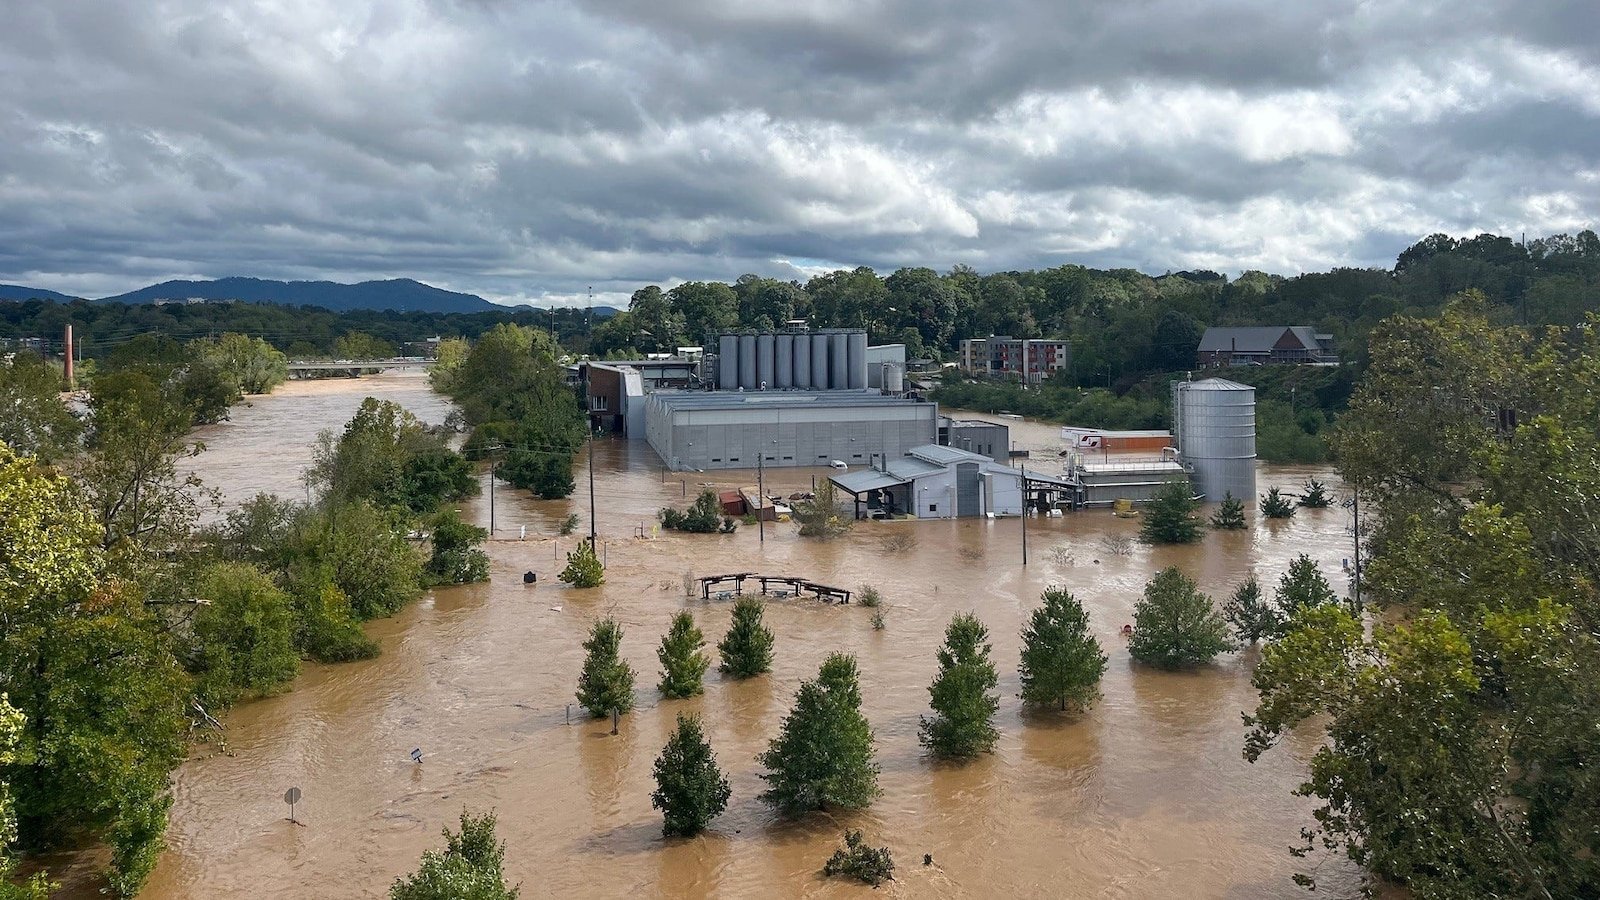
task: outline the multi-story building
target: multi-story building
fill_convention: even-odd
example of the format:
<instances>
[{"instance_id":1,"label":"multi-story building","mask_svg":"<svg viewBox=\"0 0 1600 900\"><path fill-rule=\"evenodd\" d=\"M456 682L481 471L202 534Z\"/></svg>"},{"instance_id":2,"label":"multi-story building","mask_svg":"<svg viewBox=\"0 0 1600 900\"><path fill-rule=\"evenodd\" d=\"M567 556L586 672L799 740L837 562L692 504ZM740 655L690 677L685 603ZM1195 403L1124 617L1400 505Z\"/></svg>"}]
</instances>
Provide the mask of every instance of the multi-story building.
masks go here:
<instances>
[{"instance_id":1,"label":"multi-story building","mask_svg":"<svg viewBox=\"0 0 1600 900\"><path fill-rule=\"evenodd\" d=\"M965 339L960 342L961 367L966 372L983 375L1013 375L1021 377L1028 384L1040 384L1053 374L1066 368L1070 360L1070 346L1067 341L1046 339L1018 339L1007 336L993 336L986 338Z\"/></svg>"},{"instance_id":2,"label":"multi-story building","mask_svg":"<svg viewBox=\"0 0 1600 900\"><path fill-rule=\"evenodd\" d=\"M1331 335L1318 332L1310 326L1208 327L1197 349L1197 365L1202 368L1283 364L1332 366L1340 363Z\"/></svg>"}]
</instances>

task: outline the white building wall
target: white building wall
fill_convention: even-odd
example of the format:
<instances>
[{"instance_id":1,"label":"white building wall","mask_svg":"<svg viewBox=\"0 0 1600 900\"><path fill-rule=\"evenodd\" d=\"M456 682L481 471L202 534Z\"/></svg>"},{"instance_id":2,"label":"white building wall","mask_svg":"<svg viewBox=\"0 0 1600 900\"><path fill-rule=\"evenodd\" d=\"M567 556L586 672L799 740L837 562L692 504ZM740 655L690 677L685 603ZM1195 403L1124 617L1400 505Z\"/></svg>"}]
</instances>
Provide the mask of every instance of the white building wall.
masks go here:
<instances>
[{"instance_id":1,"label":"white building wall","mask_svg":"<svg viewBox=\"0 0 1600 900\"><path fill-rule=\"evenodd\" d=\"M999 515L1020 515L1023 508L1023 496L1020 476L1000 474L983 475L985 489L983 493L984 503L984 512Z\"/></svg>"},{"instance_id":2,"label":"white building wall","mask_svg":"<svg viewBox=\"0 0 1600 900\"><path fill-rule=\"evenodd\" d=\"M956 482L956 469L952 467L942 472L916 478L912 484L916 505L916 514L918 518L955 518L957 513Z\"/></svg>"}]
</instances>

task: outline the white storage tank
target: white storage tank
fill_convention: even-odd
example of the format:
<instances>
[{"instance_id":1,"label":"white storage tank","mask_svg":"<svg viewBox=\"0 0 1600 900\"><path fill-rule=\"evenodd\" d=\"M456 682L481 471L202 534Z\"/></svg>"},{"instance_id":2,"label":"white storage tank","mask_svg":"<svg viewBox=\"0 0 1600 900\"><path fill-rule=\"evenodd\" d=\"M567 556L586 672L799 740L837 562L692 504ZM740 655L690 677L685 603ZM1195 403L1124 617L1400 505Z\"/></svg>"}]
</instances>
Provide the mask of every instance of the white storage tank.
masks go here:
<instances>
[{"instance_id":1,"label":"white storage tank","mask_svg":"<svg viewBox=\"0 0 1600 900\"><path fill-rule=\"evenodd\" d=\"M750 334L741 334L739 338L739 380L738 387L745 390L753 390L758 386L757 369L756 335Z\"/></svg>"},{"instance_id":2,"label":"white storage tank","mask_svg":"<svg viewBox=\"0 0 1600 900\"><path fill-rule=\"evenodd\" d=\"M775 378L773 387L783 390L793 389L793 370L794 338L793 334L777 334L776 339Z\"/></svg>"},{"instance_id":3,"label":"white storage tank","mask_svg":"<svg viewBox=\"0 0 1600 900\"><path fill-rule=\"evenodd\" d=\"M865 332L856 332L848 334L847 359L848 370L847 375L847 386L851 389L864 389L867 385L867 366L866 362L867 340Z\"/></svg>"},{"instance_id":4,"label":"white storage tank","mask_svg":"<svg viewBox=\"0 0 1600 900\"><path fill-rule=\"evenodd\" d=\"M772 333L763 333L756 336L757 358L757 374L756 383L753 387L760 390L767 390L775 387L775 339Z\"/></svg>"},{"instance_id":5,"label":"white storage tank","mask_svg":"<svg viewBox=\"0 0 1600 900\"><path fill-rule=\"evenodd\" d=\"M737 335L725 334L718 338L718 385L721 390L732 391L738 387L739 379L738 349L739 343Z\"/></svg>"},{"instance_id":6,"label":"white storage tank","mask_svg":"<svg viewBox=\"0 0 1600 900\"><path fill-rule=\"evenodd\" d=\"M1224 379L1212 378L1199 381L1177 382L1173 388L1174 431L1183 461L1192 467L1195 487L1210 502L1219 502L1228 492L1252 506L1256 497L1256 433L1255 388Z\"/></svg>"},{"instance_id":7,"label":"white storage tank","mask_svg":"<svg viewBox=\"0 0 1600 900\"><path fill-rule=\"evenodd\" d=\"M885 394L896 395L903 393L905 389L904 384L904 368L900 363L887 362L882 364L881 380L882 390Z\"/></svg>"}]
</instances>

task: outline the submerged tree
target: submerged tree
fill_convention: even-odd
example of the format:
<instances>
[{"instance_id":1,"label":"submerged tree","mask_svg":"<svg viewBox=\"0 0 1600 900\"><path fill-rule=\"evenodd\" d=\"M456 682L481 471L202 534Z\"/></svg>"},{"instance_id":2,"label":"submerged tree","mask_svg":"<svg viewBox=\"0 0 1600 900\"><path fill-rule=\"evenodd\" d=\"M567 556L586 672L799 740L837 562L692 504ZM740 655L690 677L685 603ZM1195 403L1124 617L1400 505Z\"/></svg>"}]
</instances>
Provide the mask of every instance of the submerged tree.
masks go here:
<instances>
[{"instance_id":1,"label":"submerged tree","mask_svg":"<svg viewBox=\"0 0 1600 900\"><path fill-rule=\"evenodd\" d=\"M893 881L894 864L888 847L873 848L865 844L862 834L859 830L847 830L844 837L844 847L835 851L826 862L823 871L826 876L846 875L877 888L883 881Z\"/></svg>"},{"instance_id":2,"label":"submerged tree","mask_svg":"<svg viewBox=\"0 0 1600 900\"><path fill-rule=\"evenodd\" d=\"M605 583L604 567L597 556L592 543L586 540L580 542L576 548L567 554L567 565L558 576L558 580L570 584L576 588L593 588Z\"/></svg>"},{"instance_id":3,"label":"submerged tree","mask_svg":"<svg viewBox=\"0 0 1600 900\"><path fill-rule=\"evenodd\" d=\"M620 645L623 634L621 626L610 617L595 622L584 645L587 655L579 680L577 700L597 719L615 712L626 713L633 708L633 669L620 657Z\"/></svg>"},{"instance_id":4,"label":"submerged tree","mask_svg":"<svg viewBox=\"0 0 1600 900\"><path fill-rule=\"evenodd\" d=\"M960 614L953 619L947 628L944 645L938 650L939 671L929 689L931 707L936 714L931 718L923 717L920 722L920 741L936 755L947 758L964 759L992 750L999 734L993 722L999 699L991 693L997 683L997 673L990 656L991 648L985 626L973 614Z\"/></svg>"},{"instance_id":5,"label":"submerged tree","mask_svg":"<svg viewBox=\"0 0 1600 900\"><path fill-rule=\"evenodd\" d=\"M460 817L460 831L453 833L447 828L442 831L447 845L443 851L425 851L415 874L396 880L389 890L390 900L517 900L519 889L506 886L503 873L505 845L496 838L496 815L492 811L476 817L463 810Z\"/></svg>"},{"instance_id":6,"label":"submerged tree","mask_svg":"<svg viewBox=\"0 0 1600 900\"><path fill-rule=\"evenodd\" d=\"M1277 634L1282 626L1282 618L1274 605L1267 602L1263 595L1257 578L1253 574L1238 585L1223 608L1223 616L1232 627L1235 635L1239 640L1253 644Z\"/></svg>"},{"instance_id":7,"label":"submerged tree","mask_svg":"<svg viewBox=\"0 0 1600 900\"><path fill-rule=\"evenodd\" d=\"M1193 488L1187 480L1173 479L1162 486L1143 510L1140 539L1151 544L1180 544L1197 542L1202 536L1201 522L1196 514L1199 505L1194 497Z\"/></svg>"},{"instance_id":8,"label":"submerged tree","mask_svg":"<svg viewBox=\"0 0 1600 900\"><path fill-rule=\"evenodd\" d=\"M1072 594L1059 587L1051 587L1042 594L1043 605L1032 613L1029 623L1022 633L1023 645L1019 670L1022 700L1027 704L1061 710L1087 708L1098 695L1098 683L1105 670L1107 658L1088 628L1088 614Z\"/></svg>"},{"instance_id":9,"label":"submerged tree","mask_svg":"<svg viewBox=\"0 0 1600 900\"><path fill-rule=\"evenodd\" d=\"M1293 517L1295 510L1295 506L1291 501L1283 496L1277 487L1272 487L1260 498L1259 507L1263 516L1272 519L1281 519Z\"/></svg>"},{"instance_id":10,"label":"submerged tree","mask_svg":"<svg viewBox=\"0 0 1600 900\"><path fill-rule=\"evenodd\" d=\"M1332 502L1332 497L1327 493L1325 485L1315 478L1311 478L1304 493L1298 501L1300 507L1315 509L1328 508Z\"/></svg>"},{"instance_id":11,"label":"submerged tree","mask_svg":"<svg viewBox=\"0 0 1600 900\"><path fill-rule=\"evenodd\" d=\"M1156 575L1146 587L1143 596L1135 608L1134 634L1129 641L1129 653L1136 659L1149 664L1170 669L1195 666L1206 662L1231 647L1226 637L1227 625L1215 609L1211 599L1199 591L1197 584L1175 567L1169 567Z\"/></svg>"},{"instance_id":12,"label":"submerged tree","mask_svg":"<svg viewBox=\"0 0 1600 900\"><path fill-rule=\"evenodd\" d=\"M799 501L793 509L794 518L800 523L800 535L828 539L841 535L849 530L853 522L841 514L837 491L831 479L824 478L819 483L811 499Z\"/></svg>"},{"instance_id":13,"label":"submerged tree","mask_svg":"<svg viewBox=\"0 0 1600 900\"><path fill-rule=\"evenodd\" d=\"M431 582L442 584L462 584L487 580L489 563L487 554L478 547L489 537L487 530L462 521L453 509L446 509L435 518L432 534L433 554L424 568Z\"/></svg>"},{"instance_id":14,"label":"submerged tree","mask_svg":"<svg viewBox=\"0 0 1600 900\"><path fill-rule=\"evenodd\" d=\"M677 726L654 765L654 772L657 788L652 794L652 806L664 814L663 835L693 837L725 810L731 792L728 781L717 766L714 753L704 737L699 716L677 716Z\"/></svg>"},{"instance_id":15,"label":"submerged tree","mask_svg":"<svg viewBox=\"0 0 1600 900\"><path fill-rule=\"evenodd\" d=\"M874 740L869 724L860 710L861 697L855 658L835 652L822 665L817 679L804 681L797 692L793 708L783 721L780 733L758 759L767 770L760 775L770 786L759 798L788 815L834 807L850 809L865 807L880 794L877 782L879 768L874 759Z\"/></svg>"},{"instance_id":16,"label":"submerged tree","mask_svg":"<svg viewBox=\"0 0 1600 900\"><path fill-rule=\"evenodd\" d=\"M721 660L720 671L737 678L747 678L770 671L775 640L773 632L763 625L763 604L758 598L741 596L735 601L730 628L718 645Z\"/></svg>"},{"instance_id":17,"label":"submerged tree","mask_svg":"<svg viewBox=\"0 0 1600 900\"><path fill-rule=\"evenodd\" d=\"M204 703L224 706L240 697L268 693L286 686L299 672L299 658L294 645L294 615L292 602L265 573L248 564L223 562L207 567L196 580L195 595L204 602L193 615L187 665L197 681L196 689Z\"/></svg>"},{"instance_id":18,"label":"submerged tree","mask_svg":"<svg viewBox=\"0 0 1600 900\"><path fill-rule=\"evenodd\" d=\"M681 699L700 694L703 690L703 676L711 661L702 650L705 644L703 634L688 611L680 611L674 618L658 649L658 657L662 666L662 676L658 686L661 693L670 698Z\"/></svg>"},{"instance_id":19,"label":"submerged tree","mask_svg":"<svg viewBox=\"0 0 1600 900\"><path fill-rule=\"evenodd\" d=\"M1338 598L1315 561L1305 554L1299 554L1290 564L1287 570L1280 578L1274 597L1274 601L1280 621L1286 623L1304 610L1338 603Z\"/></svg>"},{"instance_id":20,"label":"submerged tree","mask_svg":"<svg viewBox=\"0 0 1600 900\"><path fill-rule=\"evenodd\" d=\"M1229 492L1226 491L1221 503L1210 519L1210 526L1215 529L1222 530L1244 530L1247 526L1243 502Z\"/></svg>"}]
</instances>

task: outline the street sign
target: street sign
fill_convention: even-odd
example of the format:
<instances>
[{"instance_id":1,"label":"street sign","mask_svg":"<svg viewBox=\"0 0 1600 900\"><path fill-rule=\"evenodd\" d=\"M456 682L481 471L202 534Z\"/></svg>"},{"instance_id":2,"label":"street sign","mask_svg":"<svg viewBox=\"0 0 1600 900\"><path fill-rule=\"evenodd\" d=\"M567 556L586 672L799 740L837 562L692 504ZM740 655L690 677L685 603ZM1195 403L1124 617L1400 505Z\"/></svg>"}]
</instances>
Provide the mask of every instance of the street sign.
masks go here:
<instances>
[{"instance_id":1,"label":"street sign","mask_svg":"<svg viewBox=\"0 0 1600 900\"><path fill-rule=\"evenodd\" d=\"M290 822L297 822L294 807L298 803L302 796L301 788L296 787L290 787L283 796L284 802L290 806Z\"/></svg>"},{"instance_id":2,"label":"street sign","mask_svg":"<svg viewBox=\"0 0 1600 900\"><path fill-rule=\"evenodd\" d=\"M422 752L419 748L415 748L411 751L410 755L414 762L418 764L422 763Z\"/></svg>"}]
</instances>

